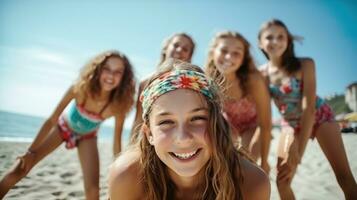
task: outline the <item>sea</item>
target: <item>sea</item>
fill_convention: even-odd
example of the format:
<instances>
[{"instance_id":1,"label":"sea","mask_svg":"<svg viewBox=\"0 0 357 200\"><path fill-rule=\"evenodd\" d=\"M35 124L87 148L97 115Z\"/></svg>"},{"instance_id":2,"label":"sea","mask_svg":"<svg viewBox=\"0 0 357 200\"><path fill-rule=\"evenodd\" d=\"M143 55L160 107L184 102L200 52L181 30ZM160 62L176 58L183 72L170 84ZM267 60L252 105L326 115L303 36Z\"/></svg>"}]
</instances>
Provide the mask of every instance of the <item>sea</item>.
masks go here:
<instances>
[{"instance_id":1,"label":"sea","mask_svg":"<svg viewBox=\"0 0 357 200\"><path fill-rule=\"evenodd\" d=\"M0 141L15 142L32 142L35 137L40 129L43 123L45 122L46 118L16 113L5 111L0 111ZM98 138L99 142L112 142L114 135L114 128L106 125L102 124L99 130L98 134ZM130 130L124 128L123 132L123 136L122 140L124 143L128 143Z\"/></svg>"}]
</instances>

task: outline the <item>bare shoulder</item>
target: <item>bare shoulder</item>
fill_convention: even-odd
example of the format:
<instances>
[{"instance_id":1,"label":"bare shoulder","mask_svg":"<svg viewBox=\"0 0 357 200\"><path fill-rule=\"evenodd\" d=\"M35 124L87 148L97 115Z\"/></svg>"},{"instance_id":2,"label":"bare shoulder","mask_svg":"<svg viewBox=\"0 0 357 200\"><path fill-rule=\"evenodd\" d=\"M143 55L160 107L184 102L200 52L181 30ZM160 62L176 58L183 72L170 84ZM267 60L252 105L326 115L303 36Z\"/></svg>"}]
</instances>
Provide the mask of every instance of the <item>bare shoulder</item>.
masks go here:
<instances>
[{"instance_id":1,"label":"bare shoulder","mask_svg":"<svg viewBox=\"0 0 357 200\"><path fill-rule=\"evenodd\" d=\"M254 71L253 72L249 74L249 82L263 81L264 83L264 78L262 73L260 71L256 70Z\"/></svg>"},{"instance_id":2,"label":"bare shoulder","mask_svg":"<svg viewBox=\"0 0 357 200\"><path fill-rule=\"evenodd\" d=\"M306 57L304 58L299 58L299 60L301 64L302 70L305 71L314 70L315 66L315 63L313 59L311 58Z\"/></svg>"},{"instance_id":3,"label":"bare shoulder","mask_svg":"<svg viewBox=\"0 0 357 200\"><path fill-rule=\"evenodd\" d=\"M257 70L255 71L254 72L249 74L248 84L251 89L255 89L260 87L265 86L265 79L261 72Z\"/></svg>"},{"instance_id":4,"label":"bare shoulder","mask_svg":"<svg viewBox=\"0 0 357 200\"><path fill-rule=\"evenodd\" d=\"M109 195L111 200L130 199L141 199L144 193L143 190L143 186L141 182L141 172L139 158L140 154L137 152L125 152L119 156L111 166L109 172Z\"/></svg>"},{"instance_id":5,"label":"bare shoulder","mask_svg":"<svg viewBox=\"0 0 357 200\"><path fill-rule=\"evenodd\" d=\"M251 199L259 199L261 200L270 199L270 182L268 177L263 170L262 170L257 166L251 162L244 158L240 158L241 167L241 171L243 175L243 184L240 185L243 187L241 187L244 199L250 200Z\"/></svg>"}]
</instances>

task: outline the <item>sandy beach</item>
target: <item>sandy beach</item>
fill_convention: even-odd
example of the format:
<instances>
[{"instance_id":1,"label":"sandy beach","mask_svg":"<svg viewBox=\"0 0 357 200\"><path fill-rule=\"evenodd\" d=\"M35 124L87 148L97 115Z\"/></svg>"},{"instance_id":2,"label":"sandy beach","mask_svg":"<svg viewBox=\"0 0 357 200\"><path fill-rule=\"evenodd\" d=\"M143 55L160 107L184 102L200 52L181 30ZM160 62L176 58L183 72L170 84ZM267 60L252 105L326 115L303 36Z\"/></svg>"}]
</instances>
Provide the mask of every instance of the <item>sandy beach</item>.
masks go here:
<instances>
[{"instance_id":1,"label":"sandy beach","mask_svg":"<svg viewBox=\"0 0 357 200\"><path fill-rule=\"evenodd\" d=\"M5 198L9 200L40 200L44 199L48 200L73 199L84 199L83 184L81 171L76 150L66 150L63 145L52 154L39 163L34 169L9 192ZM310 141L301 165L299 166L297 174L293 182L293 186L297 199L306 200L316 200L320 199L329 200L343 199L343 194L338 185L331 168L319 147L317 141ZM22 153L30 144L28 143L0 142L0 176L2 177L5 170L9 168L16 157ZM112 144L108 143L100 143L99 146L101 166L100 181L101 193L101 199L107 199L107 189L108 167L112 161ZM344 134L343 139L353 173L355 178L357 178L357 152L355 147L357 146L357 134ZM270 176L272 188L271 200L279 199L275 183L275 171L277 139L273 139L271 153L269 159L272 169Z\"/></svg>"}]
</instances>

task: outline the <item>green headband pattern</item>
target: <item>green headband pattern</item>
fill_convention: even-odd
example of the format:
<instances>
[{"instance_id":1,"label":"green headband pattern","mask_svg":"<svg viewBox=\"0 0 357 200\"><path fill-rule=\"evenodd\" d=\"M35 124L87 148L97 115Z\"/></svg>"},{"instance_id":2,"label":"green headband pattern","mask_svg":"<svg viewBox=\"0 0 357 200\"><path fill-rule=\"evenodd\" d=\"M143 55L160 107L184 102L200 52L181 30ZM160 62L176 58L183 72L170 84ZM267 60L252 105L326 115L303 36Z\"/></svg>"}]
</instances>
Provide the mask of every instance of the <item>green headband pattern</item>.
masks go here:
<instances>
[{"instance_id":1,"label":"green headband pattern","mask_svg":"<svg viewBox=\"0 0 357 200\"><path fill-rule=\"evenodd\" d=\"M140 101L142 102L143 114L142 112L142 117L144 120L153 103L157 98L166 93L178 89L190 89L201 93L207 97L213 100L213 95L210 88L212 82L206 78L205 74L198 72L190 70L175 70L163 74L148 85L142 93L140 97Z\"/></svg>"}]
</instances>

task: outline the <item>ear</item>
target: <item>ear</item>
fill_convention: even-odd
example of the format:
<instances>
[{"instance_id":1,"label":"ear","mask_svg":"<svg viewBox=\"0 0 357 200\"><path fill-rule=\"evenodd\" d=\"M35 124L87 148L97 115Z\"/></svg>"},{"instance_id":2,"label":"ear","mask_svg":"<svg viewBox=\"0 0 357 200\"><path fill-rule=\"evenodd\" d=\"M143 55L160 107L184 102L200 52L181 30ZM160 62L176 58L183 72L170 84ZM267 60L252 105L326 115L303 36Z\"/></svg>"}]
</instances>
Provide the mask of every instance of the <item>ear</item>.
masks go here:
<instances>
[{"instance_id":1,"label":"ear","mask_svg":"<svg viewBox=\"0 0 357 200\"><path fill-rule=\"evenodd\" d=\"M259 50L260 48L262 51L263 47L262 44L259 38L258 43Z\"/></svg>"},{"instance_id":2,"label":"ear","mask_svg":"<svg viewBox=\"0 0 357 200\"><path fill-rule=\"evenodd\" d=\"M153 135L152 137L150 129L147 124L144 123L141 128L141 132L145 134L145 136L151 145L153 145Z\"/></svg>"}]
</instances>

